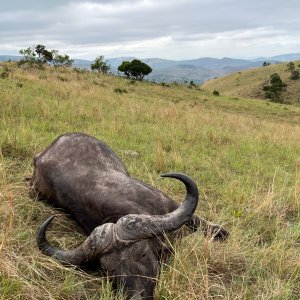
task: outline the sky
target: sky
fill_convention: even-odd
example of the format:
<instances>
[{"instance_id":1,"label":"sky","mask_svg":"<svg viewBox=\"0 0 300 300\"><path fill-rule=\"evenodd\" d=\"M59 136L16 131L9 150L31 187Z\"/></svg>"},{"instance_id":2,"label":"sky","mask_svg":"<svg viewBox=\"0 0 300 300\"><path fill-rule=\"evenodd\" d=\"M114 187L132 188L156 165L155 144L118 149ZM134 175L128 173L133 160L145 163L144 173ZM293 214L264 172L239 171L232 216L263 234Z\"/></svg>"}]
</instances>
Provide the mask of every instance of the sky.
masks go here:
<instances>
[{"instance_id":1,"label":"sky","mask_svg":"<svg viewBox=\"0 0 300 300\"><path fill-rule=\"evenodd\" d=\"M62 54L68 54L72 58L93 59L98 55L103 55L107 58L130 56L141 58L192 59L203 57L226 57L243 58L268 57L279 54L300 52L300 0L156 0L94 0L89 1L73 0L11 0L0 2L0 54L17 55L20 49L39 44L45 44L47 49L57 49Z\"/></svg>"}]
</instances>

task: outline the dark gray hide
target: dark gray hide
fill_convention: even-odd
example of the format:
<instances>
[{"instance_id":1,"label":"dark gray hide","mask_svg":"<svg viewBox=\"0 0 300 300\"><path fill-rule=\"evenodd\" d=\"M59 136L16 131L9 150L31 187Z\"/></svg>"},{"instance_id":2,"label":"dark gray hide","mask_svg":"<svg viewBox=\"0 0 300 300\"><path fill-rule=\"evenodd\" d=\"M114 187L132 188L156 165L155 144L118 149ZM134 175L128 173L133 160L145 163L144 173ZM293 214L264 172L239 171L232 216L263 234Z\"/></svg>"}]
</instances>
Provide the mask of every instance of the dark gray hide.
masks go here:
<instances>
[{"instance_id":1,"label":"dark gray hide","mask_svg":"<svg viewBox=\"0 0 300 300\"><path fill-rule=\"evenodd\" d=\"M185 183L187 194L185 201L180 205L160 191L135 179L130 177L122 161L108 146L94 138L82 133L69 133L58 137L47 149L34 157L34 172L31 181L32 190L36 192L41 199L45 199L55 207L62 209L71 214L88 235L84 243L74 250L62 250L50 245L46 239L45 234L47 228L53 217L49 218L40 228L37 239L38 245L41 251L56 258L61 261L76 265L83 265L96 261L100 262L101 269L105 270L112 279L113 284L116 288L122 284L127 296L136 299L153 299L156 279L159 272L160 261L165 248L163 241L163 233L173 232L185 224L193 231L200 227L206 233L210 231L216 238L223 239L228 236L228 232L219 226L200 219L193 214L197 204L198 192L196 185L190 178L182 174L171 173L162 176L175 178Z\"/></svg>"}]
</instances>

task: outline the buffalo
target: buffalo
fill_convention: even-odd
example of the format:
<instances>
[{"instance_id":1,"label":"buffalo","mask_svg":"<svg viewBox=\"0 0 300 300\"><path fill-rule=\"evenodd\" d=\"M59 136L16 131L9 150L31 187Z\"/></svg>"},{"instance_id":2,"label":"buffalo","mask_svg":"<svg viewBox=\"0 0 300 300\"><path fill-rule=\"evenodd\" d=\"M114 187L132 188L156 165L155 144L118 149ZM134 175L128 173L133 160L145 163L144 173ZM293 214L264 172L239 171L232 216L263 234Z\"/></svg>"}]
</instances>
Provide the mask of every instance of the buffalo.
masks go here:
<instances>
[{"instance_id":1,"label":"buffalo","mask_svg":"<svg viewBox=\"0 0 300 300\"><path fill-rule=\"evenodd\" d=\"M62 209L74 218L87 235L86 240L74 250L62 250L50 244L46 238L46 231L54 216L49 217L40 227L37 236L37 244L42 253L53 257L63 263L79 266L98 264L100 269L108 274L115 289L122 287L127 299L154 299L154 292L161 262L169 256L170 250L166 238L177 237L176 233L184 224L191 233L199 228L206 234L211 233L217 239L225 240L230 233L220 226L201 219L194 214L198 201L198 190L194 181L188 176L177 173L168 173L160 176L178 179L186 186L186 196L181 206L159 190L136 179L130 177L121 159L104 143L89 135L82 133L67 133L56 138L45 150L34 157L34 171L31 180L31 191L39 198L46 201L56 208Z\"/></svg>"}]
</instances>

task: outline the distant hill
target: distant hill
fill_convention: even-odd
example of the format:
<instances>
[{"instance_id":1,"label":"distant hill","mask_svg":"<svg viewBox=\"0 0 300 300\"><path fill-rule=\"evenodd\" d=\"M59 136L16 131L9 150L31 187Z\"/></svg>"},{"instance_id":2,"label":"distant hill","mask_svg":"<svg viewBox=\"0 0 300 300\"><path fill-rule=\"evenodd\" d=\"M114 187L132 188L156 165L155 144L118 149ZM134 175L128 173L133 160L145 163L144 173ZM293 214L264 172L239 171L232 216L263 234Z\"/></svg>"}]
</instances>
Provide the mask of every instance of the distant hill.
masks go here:
<instances>
[{"instance_id":1,"label":"distant hill","mask_svg":"<svg viewBox=\"0 0 300 300\"><path fill-rule=\"evenodd\" d=\"M207 69L201 67L190 65L175 65L175 66L158 70L153 67L153 73L149 74L148 79L157 82L188 82L192 81L197 84L201 83L208 79L223 75L220 71Z\"/></svg>"},{"instance_id":2,"label":"distant hill","mask_svg":"<svg viewBox=\"0 0 300 300\"><path fill-rule=\"evenodd\" d=\"M247 60L228 58L219 59L215 58L206 57L192 60L184 60L180 61L157 59L144 59L143 61L149 65L150 65L153 71L147 78L158 82L167 82L178 81L176 82L193 81L198 84L204 82L209 79L222 76L237 71L257 67L262 65L263 61L256 61L254 62Z\"/></svg>"},{"instance_id":3,"label":"distant hill","mask_svg":"<svg viewBox=\"0 0 300 300\"><path fill-rule=\"evenodd\" d=\"M287 71L287 63L274 64L266 67L262 67L233 73L229 75L220 78L209 80L202 85L202 88L211 92L216 89L221 95L248 98L264 98L264 94L262 90L262 86L264 81L269 78L271 74L278 73L282 79L287 85L286 91L281 94L285 102L296 103L294 104L300 105L300 80L290 80L290 71ZM294 61L296 65L300 65L300 60L298 61Z\"/></svg>"},{"instance_id":4,"label":"distant hill","mask_svg":"<svg viewBox=\"0 0 300 300\"><path fill-rule=\"evenodd\" d=\"M202 83L208 80L216 77L220 77L233 72L240 71L253 68L260 67L264 61L268 61L273 64L278 63L281 61L289 61L297 59L300 59L300 53L296 53L292 54L284 54L268 58L262 57L251 60L230 58L226 57L219 59L218 58L206 57L189 60L172 60L157 58L147 58L141 60L150 65L153 71L146 79L158 82L172 82L176 81L180 83L187 81L193 81L196 83ZM108 59L108 62L111 66L111 73L117 73L118 66L125 60L131 60L136 57L118 57ZM74 59L74 67L81 68L90 69L91 60ZM0 55L0 61L13 60L19 60L21 56Z\"/></svg>"},{"instance_id":5,"label":"distant hill","mask_svg":"<svg viewBox=\"0 0 300 300\"><path fill-rule=\"evenodd\" d=\"M290 54L285 54L274 56L268 59L272 60L276 60L284 62L285 61L289 61L300 60L300 53L294 53Z\"/></svg>"},{"instance_id":6,"label":"distant hill","mask_svg":"<svg viewBox=\"0 0 300 300\"><path fill-rule=\"evenodd\" d=\"M21 59L21 56L11 55L0 55L0 61L17 61Z\"/></svg>"}]
</instances>

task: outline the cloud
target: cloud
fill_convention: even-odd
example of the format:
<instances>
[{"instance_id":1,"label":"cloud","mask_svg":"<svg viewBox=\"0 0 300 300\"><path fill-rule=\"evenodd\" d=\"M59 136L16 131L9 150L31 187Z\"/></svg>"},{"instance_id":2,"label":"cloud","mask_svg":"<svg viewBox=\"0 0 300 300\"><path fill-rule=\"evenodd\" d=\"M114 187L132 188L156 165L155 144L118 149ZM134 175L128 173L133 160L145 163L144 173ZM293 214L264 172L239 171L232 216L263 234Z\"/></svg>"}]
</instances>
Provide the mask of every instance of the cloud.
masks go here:
<instances>
[{"instance_id":1,"label":"cloud","mask_svg":"<svg viewBox=\"0 0 300 300\"><path fill-rule=\"evenodd\" d=\"M1 4L0 19L0 50L3 54L8 48L11 53L17 53L19 49L38 43L44 43L49 48L59 49L77 57L93 58L100 53L110 57L124 55L139 55L143 57L191 58L202 56L253 56L298 51L300 44L300 22L298 14L298 0L288 0L284 2L278 0L268 1L254 0L250 1L236 0L147 0L83 1L79 0L61 1L19 1L11 0Z\"/></svg>"}]
</instances>

